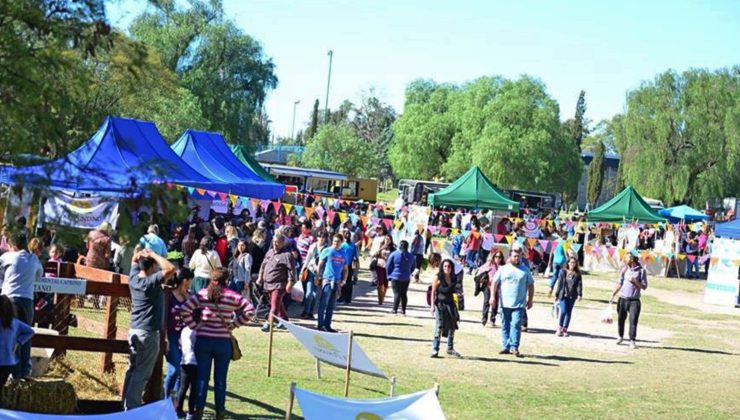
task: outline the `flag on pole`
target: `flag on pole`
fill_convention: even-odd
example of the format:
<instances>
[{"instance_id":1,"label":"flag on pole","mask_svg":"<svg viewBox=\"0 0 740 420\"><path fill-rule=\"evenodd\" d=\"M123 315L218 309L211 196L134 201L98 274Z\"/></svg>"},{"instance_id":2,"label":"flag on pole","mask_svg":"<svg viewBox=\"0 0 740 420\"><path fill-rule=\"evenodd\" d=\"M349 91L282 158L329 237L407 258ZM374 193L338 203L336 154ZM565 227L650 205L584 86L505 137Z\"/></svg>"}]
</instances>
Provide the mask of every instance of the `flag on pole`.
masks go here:
<instances>
[{"instance_id":1,"label":"flag on pole","mask_svg":"<svg viewBox=\"0 0 740 420\"><path fill-rule=\"evenodd\" d=\"M444 420L445 417L434 390L429 390L401 396L366 400L334 397L327 396L295 387L293 391L303 415L306 420L342 420L346 419L363 420L396 419L419 420Z\"/></svg>"}]
</instances>

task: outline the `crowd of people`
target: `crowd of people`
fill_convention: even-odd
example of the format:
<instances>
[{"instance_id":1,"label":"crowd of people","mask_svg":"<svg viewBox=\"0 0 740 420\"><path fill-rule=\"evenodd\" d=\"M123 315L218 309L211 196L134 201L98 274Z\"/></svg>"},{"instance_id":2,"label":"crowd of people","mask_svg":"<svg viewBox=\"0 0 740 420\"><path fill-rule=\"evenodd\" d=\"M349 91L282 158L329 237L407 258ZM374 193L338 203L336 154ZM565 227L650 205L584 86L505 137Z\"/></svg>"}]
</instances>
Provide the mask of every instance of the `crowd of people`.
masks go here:
<instances>
[{"instance_id":1,"label":"crowd of people","mask_svg":"<svg viewBox=\"0 0 740 420\"><path fill-rule=\"evenodd\" d=\"M142 234L135 242L119 235L105 222L88 234L83 249L71 250L43 235L28 242L28 229L5 230L0 239L0 277L3 297L0 301L0 383L10 375L21 379L30 373L28 329L53 302L33 291L33 283L44 275L40 257L48 255L48 261L68 261L127 274L131 292L130 363L124 383L124 403L127 410L141 405L143 389L151 375L159 351L160 333L166 336L166 369L163 393L174 400L180 417L201 418L212 376L217 419L224 416L228 368L238 352L231 331L257 319L261 308L262 331L286 329L280 320L289 321L289 306L298 306L301 319L315 323L315 329L331 333L334 311L353 302L361 256L365 256L378 305L386 306L393 315L406 316L409 287L425 269L437 270L426 296L434 322L431 357L438 358L442 339L446 338L448 356L460 357L453 344L465 303L463 284L466 273L475 283L475 294L483 293L482 326L501 324L501 353L521 357L521 334L528 326L527 311L534 303L534 274L549 275L549 293L558 308L557 336L567 338L575 304L582 299L583 248L566 250L562 240L556 246L535 248L528 240L497 244L492 237L502 235L551 241L569 239L584 244L587 226L584 219L561 221L553 214L531 216L520 219L494 217L492 212L430 211L427 228L406 230L406 211L398 210L393 225L396 230L408 233L401 238L390 230L382 206L363 207L345 202L332 209L351 216L342 221L338 214L317 210L307 217L262 208L254 216L249 213L201 216L196 207L186 221L150 223L147 218L139 217ZM629 343L634 348L640 311L640 291L647 287L646 271L634 254L621 272L613 297L617 297L619 343L623 340L625 321L629 319ZM712 231L686 232L685 252L707 252ZM433 232L452 243L448 251L432 248ZM661 233L647 229L637 237L640 244ZM101 300L95 297L77 303L100 305ZM393 294L393 303L385 303L389 287ZM8 343L19 344L19 352L11 351ZM300 290L301 302L295 304L296 289ZM165 294L170 295L165 309Z\"/></svg>"}]
</instances>

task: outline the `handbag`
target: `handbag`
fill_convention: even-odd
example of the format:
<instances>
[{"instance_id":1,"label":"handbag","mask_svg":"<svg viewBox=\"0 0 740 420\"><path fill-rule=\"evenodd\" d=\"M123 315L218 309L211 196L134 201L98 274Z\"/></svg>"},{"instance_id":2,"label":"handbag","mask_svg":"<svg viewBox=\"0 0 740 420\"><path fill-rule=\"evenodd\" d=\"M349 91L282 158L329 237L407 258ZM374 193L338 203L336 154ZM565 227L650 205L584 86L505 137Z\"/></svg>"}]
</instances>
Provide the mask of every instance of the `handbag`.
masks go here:
<instances>
[{"instance_id":1,"label":"handbag","mask_svg":"<svg viewBox=\"0 0 740 420\"><path fill-rule=\"evenodd\" d=\"M372 271L376 270L378 261L377 257L375 257L371 259L369 266L369 270Z\"/></svg>"},{"instance_id":2,"label":"handbag","mask_svg":"<svg viewBox=\"0 0 740 420\"><path fill-rule=\"evenodd\" d=\"M233 361L239 361L242 357L242 353L239 347L238 339L236 339L231 331L229 332L232 350L232 354L231 359ZM228 324L222 316L218 306L217 301L215 304L218 317L220 318L224 326L229 330Z\"/></svg>"}]
</instances>

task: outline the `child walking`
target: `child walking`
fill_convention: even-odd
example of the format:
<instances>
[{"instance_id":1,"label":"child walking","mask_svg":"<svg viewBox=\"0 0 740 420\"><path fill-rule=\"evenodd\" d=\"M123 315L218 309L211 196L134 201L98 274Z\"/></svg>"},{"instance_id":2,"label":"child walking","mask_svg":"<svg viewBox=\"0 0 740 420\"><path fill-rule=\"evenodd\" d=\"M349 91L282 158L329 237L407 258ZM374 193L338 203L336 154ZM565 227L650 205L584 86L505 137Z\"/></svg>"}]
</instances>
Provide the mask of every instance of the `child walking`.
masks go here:
<instances>
[{"instance_id":1,"label":"child walking","mask_svg":"<svg viewBox=\"0 0 740 420\"><path fill-rule=\"evenodd\" d=\"M8 378L19 361L16 351L17 346L25 344L29 341L34 334L34 330L29 326L16 318L16 313L15 308L10 298L4 295L0 295L0 408L2 408L3 394L3 388Z\"/></svg>"},{"instance_id":2,"label":"child walking","mask_svg":"<svg viewBox=\"0 0 740 420\"><path fill-rule=\"evenodd\" d=\"M195 353L195 347L197 332L186 325L181 331L180 342L182 354L180 380L180 385L177 396L177 403L176 412L178 418L185 418L189 420L194 418L195 408L197 396L197 361ZM188 412L187 416L183 410L186 393L190 390L188 401Z\"/></svg>"}]
</instances>

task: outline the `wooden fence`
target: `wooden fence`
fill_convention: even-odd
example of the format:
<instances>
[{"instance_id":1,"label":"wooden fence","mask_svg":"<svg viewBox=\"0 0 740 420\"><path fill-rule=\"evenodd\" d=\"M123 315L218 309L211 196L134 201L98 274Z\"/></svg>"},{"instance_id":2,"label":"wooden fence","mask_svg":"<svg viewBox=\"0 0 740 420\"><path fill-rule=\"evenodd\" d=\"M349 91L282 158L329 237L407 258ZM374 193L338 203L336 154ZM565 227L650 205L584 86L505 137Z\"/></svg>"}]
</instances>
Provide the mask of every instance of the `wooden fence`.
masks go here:
<instances>
[{"instance_id":1,"label":"wooden fence","mask_svg":"<svg viewBox=\"0 0 740 420\"><path fill-rule=\"evenodd\" d=\"M50 262L44 266L45 275L61 278L86 280L84 295L106 296L104 329L102 338L77 337L69 335L71 316L71 302L77 296L70 294L54 293L53 308L49 322L60 335L36 334L32 340L32 347L55 349L55 355L63 354L69 350L97 353L102 353L100 359L100 372L114 372L113 354L126 354L130 352L127 340L116 339L117 329L117 315L120 298L130 298L127 276L78 264ZM164 325L160 336L160 353L144 395L145 403L161 399L164 343L166 329ZM80 410L89 414L122 410L122 400L113 401L99 401L83 400L79 402ZM165 293L166 300L170 297Z\"/></svg>"}]
</instances>

